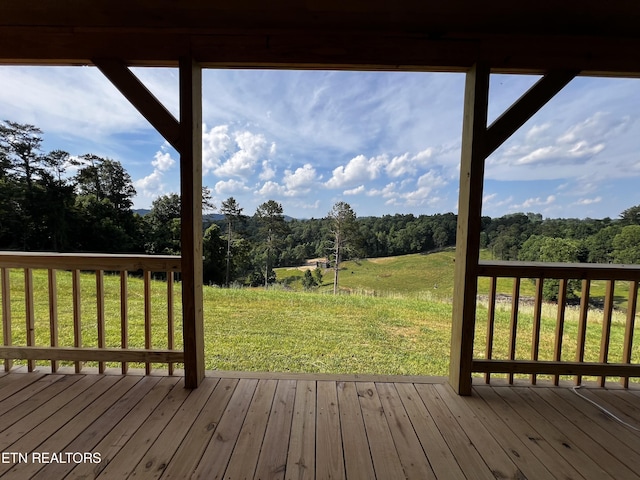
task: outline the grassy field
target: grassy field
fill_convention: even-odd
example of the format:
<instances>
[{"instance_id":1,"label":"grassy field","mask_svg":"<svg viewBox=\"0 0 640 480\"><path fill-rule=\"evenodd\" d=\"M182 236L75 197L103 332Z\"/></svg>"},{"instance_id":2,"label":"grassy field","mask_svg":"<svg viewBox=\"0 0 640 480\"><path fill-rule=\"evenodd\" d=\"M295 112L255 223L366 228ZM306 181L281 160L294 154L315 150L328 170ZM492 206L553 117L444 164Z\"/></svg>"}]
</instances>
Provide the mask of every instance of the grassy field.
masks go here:
<instances>
[{"instance_id":1,"label":"grassy field","mask_svg":"<svg viewBox=\"0 0 640 480\"><path fill-rule=\"evenodd\" d=\"M301 291L301 270L278 269L278 278L288 286L271 289L225 289L205 287L204 297L206 368L226 370L425 375L446 375L448 371L453 273L453 252L446 251L430 255L416 255L345 263L345 269L341 271L341 291L351 293L335 296L326 293L332 290L332 272L326 271L323 287L311 292ZM130 346L135 349L144 347L142 280L131 278L129 282L130 330ZM82 274L83 303L82 307L84 346L95 346L97 336L94 276L90 274ZM58 272L58 302L61 345L73 345L70 274ZM11 305L13 322L12 336L14 345L25 345L24 296L24 280L20 271L12 271ZM36 344L47 346L49 339L46 272L34 271L36 314ZM152 282L153 347L166 349L166 285L162 282ZM108 346L119 347L119 276L105 276ZM494 358L506 358L509 322L509 305L499 304L497 313ZM548 304L544 312L540 359L551 359L555 325L556 307ZM520 308L518 358L529 358L531 338L532 308L524 305ZM595 310L589 314L586 360L598 360L602 314ZM575 356L577 329L577 309L567 308L563 359L572 360ZM613 324L610 361L619 361L624 330L624 314L616 313ZM481 301L478 306L476 355L483 357L486 328L487 305ZM533 295L533 284L522 281L522 296ZM177 349L181 347L180 322L176 326ZM634 361L640 361L640 348L636 342ZM180 289L177 283L175 295L179 312ZM506 294L511 287L509 283L502 285Z\"/></svg>"},{"instance_id":2,"label":"grassy field","mask_svg":"<svg viewBox=\"0 0 640 480\"><path fill-rule=\"evenodd\" d=\"M453 295L453 282L455 250L448 250L427 255L418 254L343 262L338 282L342 292L384 297L398 295L411 297L417 295L421 298L450 301ZM303 290L302 283L303 271L295 268L276 269L278 281L285 282L292 290ZM628 293L628 282L617 282L615 288L615 304L620 308L626 308ZM591 298L600 302L604 300L606 281L593 281L590 288ZM333 271L326 269L323 273L323 285L316 291L323 292L333 292ZM535 286L532 281L522 280L520 288L520 296L534 298ZM497 287L500 294L511 295L513 282L511 279L499 279ZM487 296L489 288L489 278L480 278L478 285L478 294ZM490 259L490 251L481 251L481 259Z\"/></svg>"}]
</instances>

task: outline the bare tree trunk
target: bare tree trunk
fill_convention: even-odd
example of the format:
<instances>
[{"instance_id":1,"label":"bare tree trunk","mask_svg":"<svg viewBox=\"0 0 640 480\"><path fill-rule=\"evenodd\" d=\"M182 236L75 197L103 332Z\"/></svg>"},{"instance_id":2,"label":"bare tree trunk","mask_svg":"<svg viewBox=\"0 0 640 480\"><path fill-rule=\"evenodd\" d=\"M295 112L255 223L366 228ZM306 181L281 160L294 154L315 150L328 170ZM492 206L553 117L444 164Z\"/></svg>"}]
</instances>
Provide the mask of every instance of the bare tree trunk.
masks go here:
<instances>
[{"instance_id":1,"label":"bare tree trunk","mask_svg":"<svg viewBox=\"0 0 640 480\"><path fill-rule=\"evenodd\" d=\"M334 269L334 287L333 292L335 296L338 292L338 278L339 274L340 254L340 233L337 233L336 238L335 256Z\"/></svg>"}]
</instances>

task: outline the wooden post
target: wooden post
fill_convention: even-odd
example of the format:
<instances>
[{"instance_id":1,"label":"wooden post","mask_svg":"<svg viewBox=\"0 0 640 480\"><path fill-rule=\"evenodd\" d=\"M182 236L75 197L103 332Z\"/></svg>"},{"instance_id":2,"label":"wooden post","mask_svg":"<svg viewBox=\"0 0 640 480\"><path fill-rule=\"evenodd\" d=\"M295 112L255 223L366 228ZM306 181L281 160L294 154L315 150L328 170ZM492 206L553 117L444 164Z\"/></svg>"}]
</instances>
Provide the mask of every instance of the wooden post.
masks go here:
<instances>
[{"instance_id":1,"label":"wooden post","mask_svg":"<svg viewBox=\"0 0 640 480\"><path fill-rule=\"evenodd\" d=\"M202 266L202 74L201 67L190 58L180 58L180 164L181 186L181 241L182 263L182 293L185 388L196 388L204 378L204 341L202 283L203 279Z\"/></svg>"},{"instance_id":2,"label":"wooden post","mask_svg":"<svg viewBox=\"0 0 640 480\"><path fill-rule=\"evenodd\" d=\"M461 156L460 185L458 206L452 332L449 382L459 395L471 395L471 380L477 287L477 267L479 259L484 166L486 147L488 96L490 71L486 65L475 64L466 75Z\"/></svg>"}]
</instances>

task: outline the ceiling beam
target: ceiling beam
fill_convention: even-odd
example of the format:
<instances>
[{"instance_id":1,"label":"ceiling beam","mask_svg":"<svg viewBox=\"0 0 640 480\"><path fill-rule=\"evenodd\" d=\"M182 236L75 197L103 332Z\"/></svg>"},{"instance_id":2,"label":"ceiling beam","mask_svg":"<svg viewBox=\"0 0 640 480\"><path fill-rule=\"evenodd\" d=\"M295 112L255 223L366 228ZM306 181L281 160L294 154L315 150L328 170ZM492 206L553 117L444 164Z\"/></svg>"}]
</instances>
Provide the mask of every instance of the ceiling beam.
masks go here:
<instances>
[{"instance_id":1,"label":"ceiling beam","mask_svg":"<svg viewBox=\"0 0 640 480\"><path fill-rule=\"evenodd\" d=\"M624 77L640 77L640 38L580 36L464 34L441 36L424 33L395 33L384 31L284 31L264 32L249 30L236 34L222 31L199 31L112 29L17 27L0 27L0 64L31 65L91 65L94 58L119 58L128 66L153 66L177 68L180 56L192 55L203 68L281 68L312 69L438 71L464 72L477 62L488 64L493 73L543 74L551 70L578 70L584 75L602 75Z\"/></svg>"},{"instance_id":2,"label":"ceiling beam","mask_svg":"<svg viewBox=\"0 0 640 480\"><path fill-rule=\"evenodd\" d=\"M552 98L574 78L578 72L574 71L552 71L545 75L487 128L485 143L485 158L491 154L548 102Z\"/></svg>"},{"instance_id":3,"label":"ceiling beam","mask_svg":"<svg viewBox=\"0 0 640 480\"><path fill-rule=\"evenodd\" d=\"M177 151L181 152L180 137L180 125L178 121L164 106L121 61L112 59L96 59L92 61L98 68L129 101L154 127Z\"/></svg>"}]
</instances>

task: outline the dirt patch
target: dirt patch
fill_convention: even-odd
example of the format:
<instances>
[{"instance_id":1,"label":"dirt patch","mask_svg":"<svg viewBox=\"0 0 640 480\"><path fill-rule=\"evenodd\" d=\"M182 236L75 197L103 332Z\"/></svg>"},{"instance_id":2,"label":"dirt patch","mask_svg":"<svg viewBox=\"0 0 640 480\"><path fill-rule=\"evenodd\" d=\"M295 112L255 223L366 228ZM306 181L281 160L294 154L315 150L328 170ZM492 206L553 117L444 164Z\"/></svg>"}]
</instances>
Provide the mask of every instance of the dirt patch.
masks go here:
<instances>
[{"instance_id":1,"label":"dirt patch","mask_svg":"<svg viewBox=\"0 0 640 480\"><path fill-rule=\"evenodd\" d=\"M322 257L320 258L306 259L305 264L297 267L291 268L288 270L297 270L301 271L314 270L317 268L326 268L327 262L328 264L327 258Z\"/></svg>"}]
</instances>

